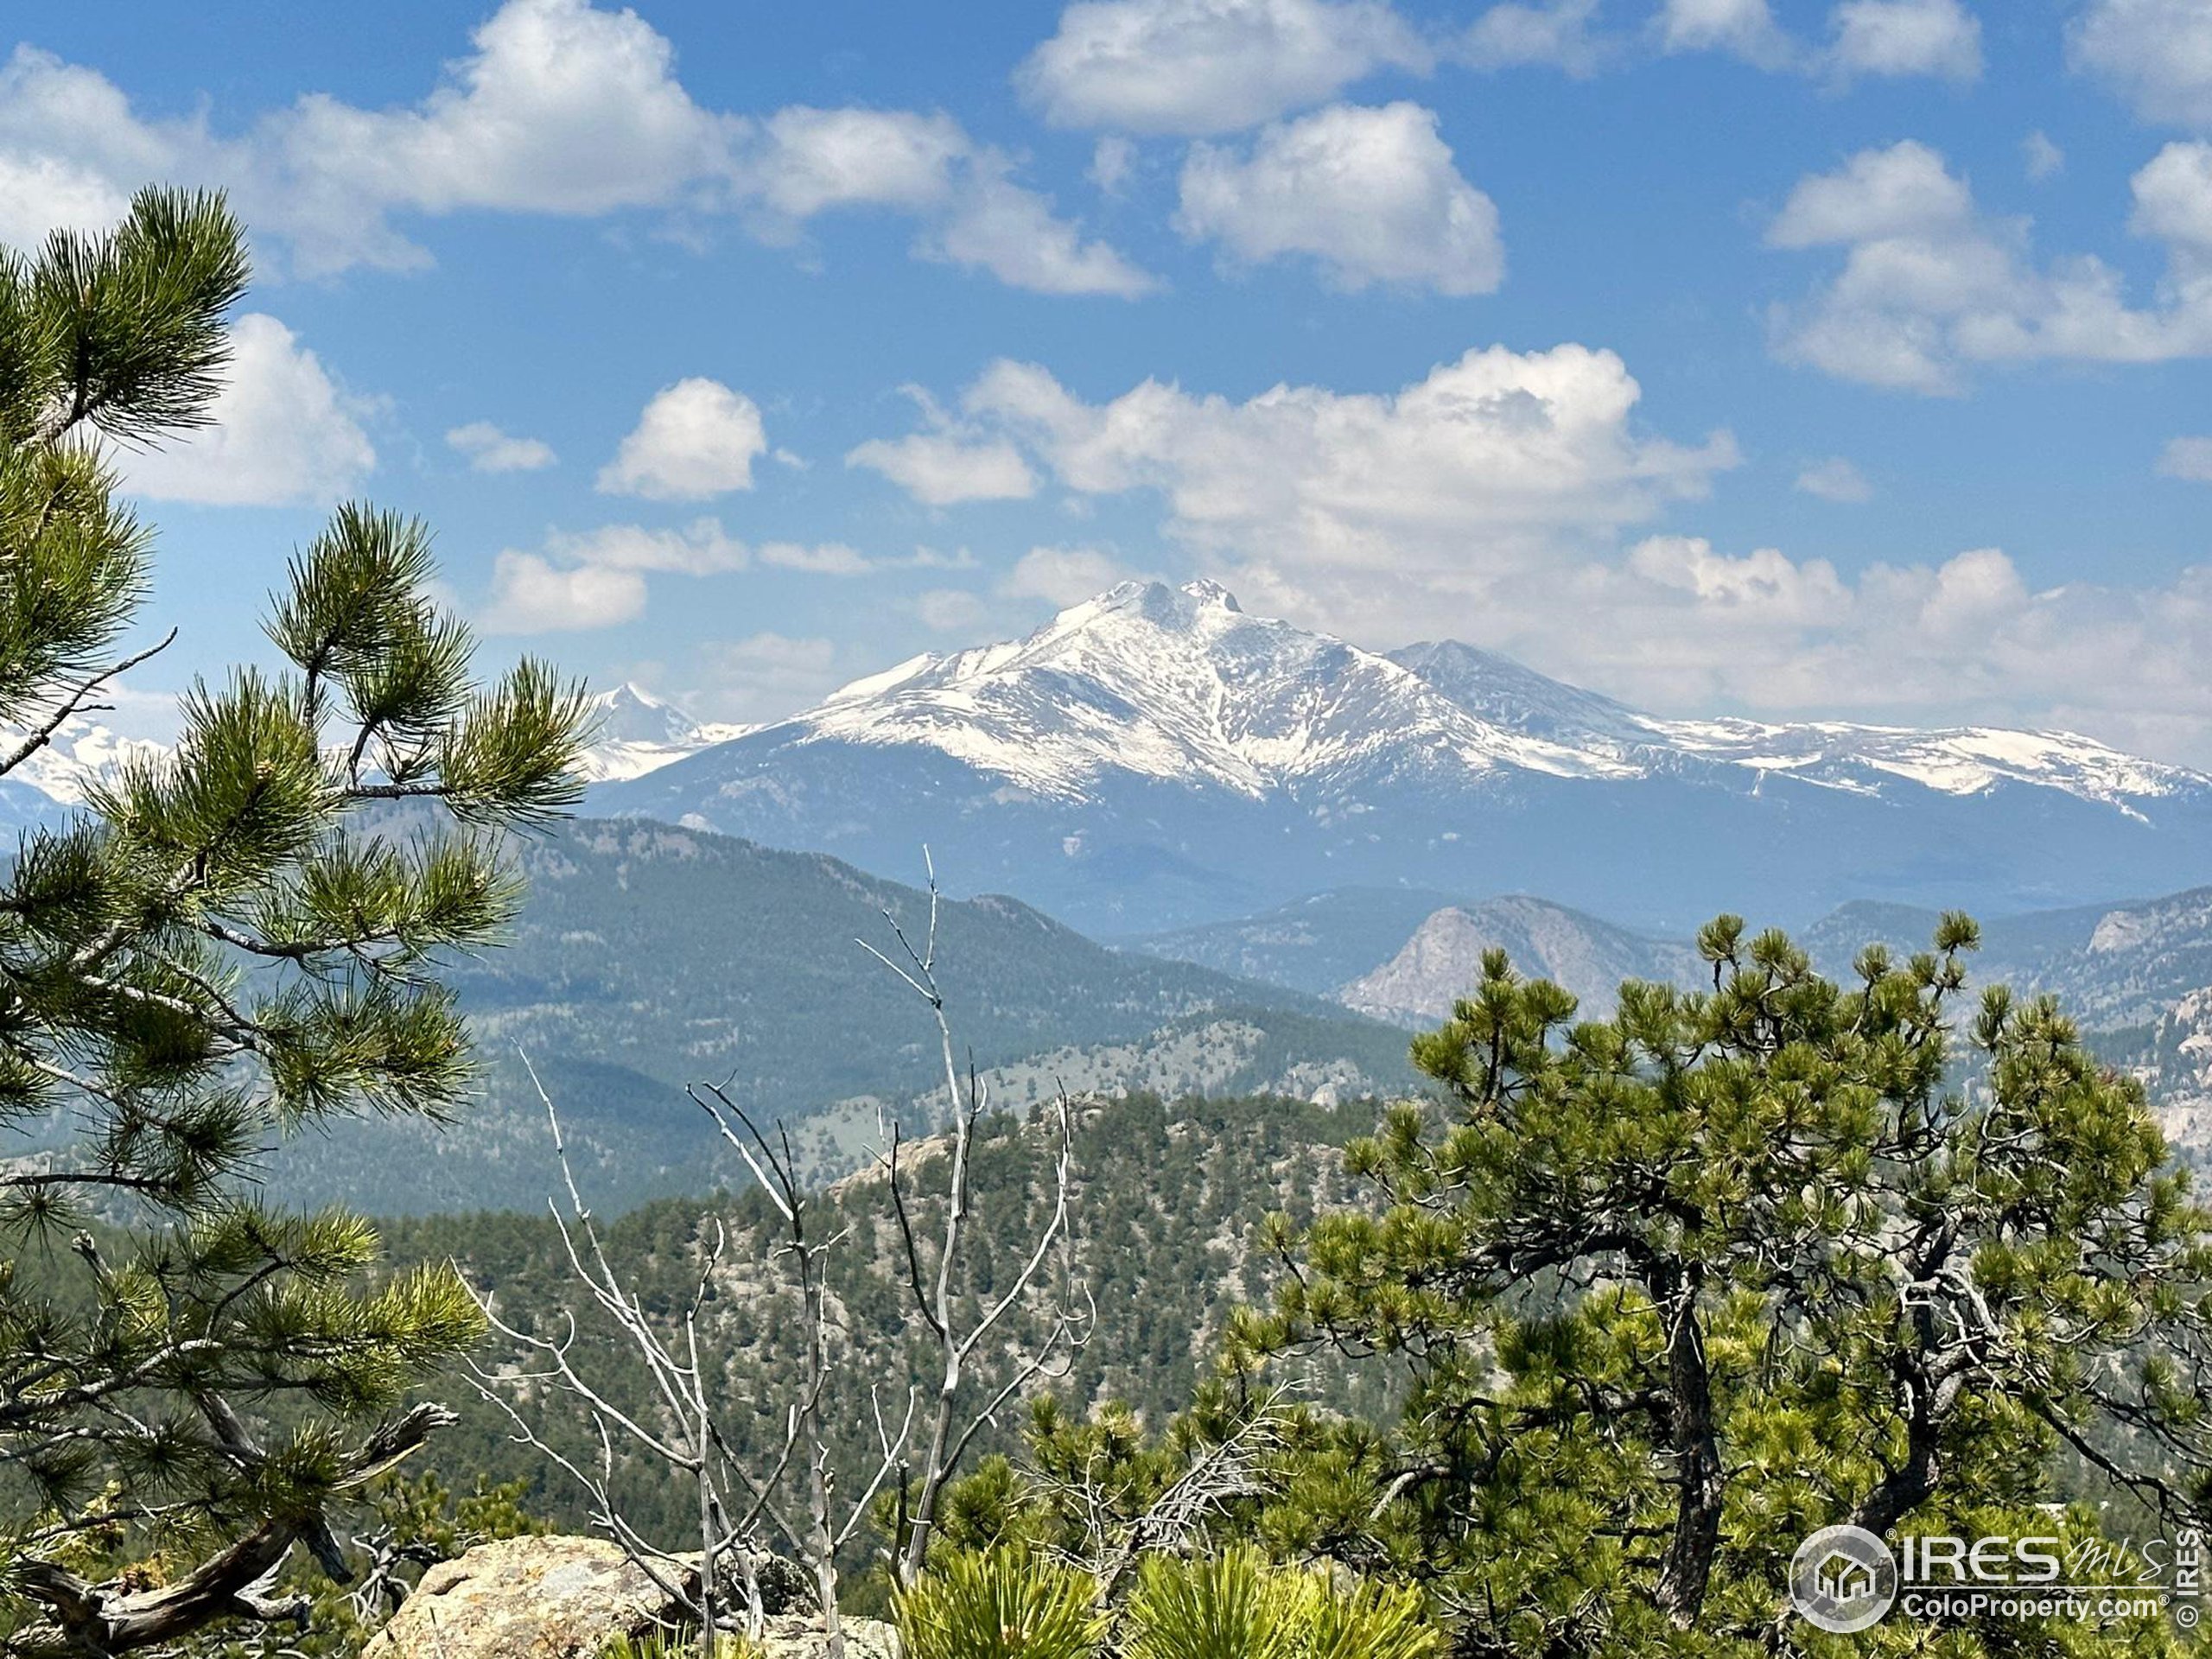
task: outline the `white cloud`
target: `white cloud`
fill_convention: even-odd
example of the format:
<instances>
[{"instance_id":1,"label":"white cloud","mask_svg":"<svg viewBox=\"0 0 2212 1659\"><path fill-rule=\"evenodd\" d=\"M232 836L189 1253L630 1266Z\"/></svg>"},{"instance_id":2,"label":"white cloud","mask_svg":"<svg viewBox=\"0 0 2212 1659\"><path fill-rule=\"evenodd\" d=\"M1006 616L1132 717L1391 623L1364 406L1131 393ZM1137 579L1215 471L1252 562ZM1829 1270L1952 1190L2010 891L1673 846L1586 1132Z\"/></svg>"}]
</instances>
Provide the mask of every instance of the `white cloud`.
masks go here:
<instances>
[{"instance_id":1,"label":"white cloud","mask_svg":"<svg viewBox=\"0 0 2212 1659\"><path fill-rule=\"evenodd\" d=\"M758 550L761 564L817 575L848 576L866 574L880 567L852 548L842 543L803 544L784 542L764 543Z\"/></svg>"},{"instance_id":2,"label":"white cloud","mask_svg":"<svg viewBox=\"0 0 2212 1659\"><path fill-rule=\"evenodd\" d=\"M1095 187L1109 196L1119 196L1127 189L1137 162L1137 149L1131 139L1118 134L1105 134L1097 139L1087 175Z\"/></svg>"},{"instance_id":3,"label":"white cloud","mask_svg":"<svg viewBox=\"0 0 2212 1659\"><path fill-rule=\"evenodd\" d=\"M1828 61L1833 71L1841 76L1871 75L1890 77L1927 75L1962 82L1977 79L1981 70L1980 22L1957 0L1844 0L1832 13L1833 43Z\"/></svg>"},{"instance_id":4,"label":"white cloud","mask_svg":"<svg viewBox=\"0 0 2212 1659\"><path fill-rule=\"evenodd\" d=\"M2145 120L2200 129L2212 124L2212 0L2092 0L2068 27L2067 45L2069 63L2113 88Z\"/></svg>"},{"instance_id":5,"label":"white cloud","mask_svg":"<svg viewBox=\"0 0 2212 1659\"><path fill-rule=\"evenodd\" d=\"M859 109L828 109L793 106L767 118L742 164L750 192L766 213L797 225L830 210L858 207L925 208L943 203L952 194L954 169L971 148L965 132L950 116Z\"/></svg>"},{"instance_id":6,"label":"white cloud","mask_svg":"<svg viewBox=\"0 0 2212 1659\"><path fill-rule=\"evenodd\" d=\"M605 524L599 530L550 536L539 554L505 550L491 563L491 596L480 618L484 632L575 632L584 628L609 628L646 613L647 575L716 575L746 568L753 559L744 543L729 539L716 520L703 517L683 530L648 529L643 524Z\"/></svg>"},{"instance_id":7,"label":"white cloud","mask_svg":"<svg viewBox=\"0 0 2212 1659\"><path fill-rule=\"evenodd\" d=\"M431 256L402 226L406 218L477 211L591 218L639 210L696 220L734 212L764 240L789 243L817 214L871 207L919 220L918 255L962 259L1013 283L1052 292L1133 292L1140 286L1113 254L1053 215L1048 200L1014 181L1010 158L971 139L950 116L791 107L758 117L702 107L679 81L671 44L632 10L600 10L583 0L508 0L474 32L473 48L415 105L369 110L313 92L230 135L216 131L206 110L183 119L145 119L105 77L26 46L0 67L0 240L31 241L54 226L111 223L130 190L149 180L225 188L257 236L274 238L296 272L320 276L365 264L399 270L429 264ZM1065 243L1079 255L1025 264L1002 249L972 257L944 251L957 226L976 218L1006 219L1017 199L1027 230Z\"/></svg>"},{"instance_id":8,"label":"white cloud","mask_svg":"<svg viewBox=\"0 0 2212 1659\"><path fill-rule=\"evenodd\" d=\"M1822 461L1802 470L1795 481L1796 489L1831 502L1852 504L1863 503L1872 499L1873 489L1856 465L1847 458L1839 456Z\"/></svg>"},{"instance_id":9,"label":"white cloud","mask_svg":"<svg viewBox=\"0 0 2212 1659\"><path fill-rule=\"evenodd\" d=\"M2065 168L2065 155L2063 149L2041 130L2031 131L2022 142L2023 163L2026 175L2031 181L2040 182L2056 175Z\"/></svg>"},{"instance_id":10,"label":"white cloud","mask_svg":"<svg viewBox=\"0 0 2212 1659\"><path fill-rule=\"evenodd\" d=\"M2156 467L2159 475L2199 482L2212 482L2212 436L2180 436L2172 439L2164 447Z\"/></svg>"},{"instance_id":11,"label":"white cloud","mask_svg":"<svg viewBox=\"0 0 2212 1659\"><path fill-rule=\"evenodd\" d=\"M964 394L963 412L980 427L1012 436L1079 496L1153 489L1166 499L1168 533L1187 547L1266 585L1291 575L1330 583L1354 613L1373 607L1379 571L1411 593L1430 582L1474 593L1499 572L1608 538L1620 526L1649 518L1668 501L1704 493L1714 472L1736 463L1735 446L1724 432L1691 448L1643 435L1630 423L1641 391L1617 355L1572 345L1522 355L1498 347L1472 352L1394 394L1345 394L1318 387L1280 386L1241 404L1149 381L1105 404L1084 403L1040 366L1000 361Z\"/></svg>"},{"instance_id":12,"label":"white cloud","mask_svg":"<svg viewBox=\"0 0 2212 1659\"><path fill-rule=\"evenodd\" d=\"M1970 220L1974 213L1971 194L1966 183L1950 175L1941 154L1915 141L1905 141L1885 149L1860 151L1836 173L1805 177L1794 189L1766 237L1771 246L1796 249L1941 234Z\"/></svg>"},{"instance_id":13,"label":"white cloud","mask_svg":"<svg viewBox=\"0 0 2212 1659\"><path fill-rule=\"evenodd\" d=\"M814 702L841 683L836 646L828 639L796 637L765 631L738 640L710 645L703 653L704 683L689 701L717 719L747 722L773 719Z\"/></svg>"},{"instance_id":14,"label":"white cloud","mask_svg":"<svg viewBox=\"0 0 2212 1659\"><path fill-rule=\"evenodd\" d=\"M928 628L945 633L974 633L991 617L991 608L981 596L966 589L931 589L917 596L912 604L916 615Z\"/></svg>"},{"instance_id":15,"label":"white cloud","mask_svg":"<svg viewBox=\"0 0 2212 1659\"><path fill-rule=\"evenodd\" d=\"M1668 52L1722 51L1764 67L1782 67L1792 63L1798 53L1776 22L1766 0L1664 0L1657 22L1662 49Z\"/></svg>"},{"instance_id":16,"label":"white cloud","mask_svg":"<svg viewBox=\"0 0 2212 1659\"><path fill-rule=\"evenodd\" d=\"M1910 141L1853 156L1837 172L1802 180L1767 234L1771 245L1789 249L1843 248L1843 268L1804 303L1777 315L1783 355L1847 379L1926 393L1959 392L1974 365L2048 359L2144 363L2212 353L2212 145L2172 143L2134 176L2133 229L2168 244L2168 276L2151 306L2130 305L2119 273L2094 256L2075 256L2040 266L2030 255L2026 221L1993 219L1977 211L1967 185L1929 148Z\"/></svg>"},{"instance_id":17,"label":"white cloud","mask_svg":"<svg viewBox=\"0 0 2212 1659\"><path fill-rule=\"evenodd\" d=\"M495 557L492 594L479 619L487 633L519 633L586 630L620 625L644 614L648 600L647 575L658 572L704 577L744 569L750 563L750 550L726 535L717 521L704 518L680 530L617 524L586 532L549 535L543 551L503 550Z\"/></svg>"},{"instance_id":18,"label":"white cloud","mask_svg":"<svg viewBox=\"0 0 2212 1659\"><path fill-rule=\"evenodd\" d=\"M1376 283L1428 288L1452 296L1491 293L1503 279L1503 257L1495 204L1459 174L1432 111L1402 101L1373 110L1340 105L1262 130L1249 152L1203 143L1194 147L1182 173L1178 226L1192 239L1217 239L1232 259L1252 264L1296 254L1313 257L1333 285L1355 290Z\"/></svg>"},{"instance_id":19,"label":"white cloud","mask_svg":"<svg viewBox=\"0 0 2212 1659\"><path fill-rule=\"evenodd\" d=\"M1777 21L1769 0L1665 0L1655 26L1665 52L1717 51L1728 54L1764 69L1821 74L1840 84L1863 77L1932 76L1962 82L1978 79L1981 68L1980 24L1961 0L1839 0L1828 15L1829 41L1823 48L1793 38Z\"/></svg>"},{"instance_id":20,"label":"white cloud","mask_svg":"<svg viewBox=\"0 0 2212 1659\"><path fill-rule=\"evenodd\" d=\"M510 435L491 423L480 420L449 429L445 435L447 444L467 458L474 471L497 473L540 470L555 464L556 458L550 446L539 439Z\"/></svg>"},{"instance_id":21,"label":"white cloud","mask_svg":"<svg viewBox=\"0 0 2212 1659\"><path fill-rule=\"evenodd\" d=\"M1046 294L1139 298L1157 289L1159 283L1102 240L1084 240L1076 225L1054 217L1048 199L1013 181L1003 157L981 153L970 162L969 183L949 213L915 244L920 256L987 271L1009 286Z\"/></svg>"},{"instance_id":22,"label":"white cloud","mask_svg":"<svg viewBox=\"0 0 2212 1659\"><path fill-rule=\"evenodd\" d=\"M944 506L967 501L1025 499L1035 493L1035 480L1019 450L1004 439L968 443L949 431L916 433L897 440L869 440L855 448L846 457L846 465L874 470L927 505Z\"/></svg>"},{"instance_id":23,"label":"white cloud","mask_svg":"<svg viewBox=\"0 0 2212 1659\"><path fill-rule=\"evenodd\" d=\"M667 500L697 499L753 487L752 463L768 448L760 412L750 398L712 379L693 376L661 390L646 404L636 428L623 439L613 459L599 473L596 487L601 492Z\"/></svg>"},{"instance_id":24,"label":"white cloud","mask_svg":"<svg viewBox=\"0 0 2212 1659\"><path fill-rule=\"evenodd\" d=\"M1593 73L1608 54L1609 44L1592 33L1591 26L1600 0L1506 0L1488 9L1471 24L1453 55L1478 69L1497 69L1525 65L1550 65L1578 78Z\"/></svg>"},{"instance_id":25,"label":"white cloud","mask_svg":"<svg viewBox=\"0 0 2212 1659\"><path fill-rule=\"evenodd\" d=\"M99 173L61 157L38 155L14 156L0 154L0 242L26 250L36 247L51 231L60 229L95 232L109 227L123 218L129 207L127 194ZM0 84L8 78L0 72Z\"/></svg>"},{"instance_id":26,"label":"white cloud","mask_svg":"<svg viewBox=\"0 0 2212 1659\"><path fill-rule=\"evenodd\" d=\"M580 532L553 532L537 551L505 550L495 558L492 594L480 616L486 632L515 633L599 628L632 620L645 613L650 577L659 574L705 579L765 566L829 577L849 577L893 568L954 569L973 563L966 555L946 556L919 549L911 558L874 559L843 543L775 541L753 546L729 535L719 519L706 516L677 529L619 523Z\"/></svg>"},{"instance_id":27,"label":"white cloud","mask_svg":"<svg viewBox=\"0 0 2212 1659\"><path fill-rule=\"evenodd\" d=\"M633 524L613 524L583 532L557 532L547 537L546 551L569 565L633 573L670 573L705 577L744 569L751 563L751 551L743 542L729 537L718 520L703 517L680 529L652 528Z\"/></svg>"},{"instance_id":28,"label":"white cloud","mask_svg":"<svg viewBox=\"0 0 2212 1659\"><path fill-rule=\"evenodd\" d=\"M1011 598L1040 599L1061 608L1077 603L1106 590L1129 574L1114 556L1094 548L1038 546L1023 555L999 587L1001 593Z\"/></svg>"},{"instance_id":29,"label":"white cloud","mask_svg":"<svg viewBox=\"0 0 2212 1659\"><path fill-rule=\"evenodd\" d=\"M1584 625L1567 634L1544 622L1541 590L1503 595L1497 610L1482 617L1490 643L1530 656L1549 670L1662 709L1691 713L1731 705L1772 715L1815 715L2019 724L2087 731L2113 743L2202 766L2212 761L2212 691L2200 669L2212 642L2212 567L2184 570L2165 587L2126 589L2080 582L2036 589L1999 549L1974 549L1936 565L1872 565L1848 578L1823 560L1793 561L1772 548L1731 556L1699 538L1662 536L1636 546L1626 559L1551 575L1551 606L1571 605Z\"/></svg>"},{"instance_id":30,"label":"white cloud","mask_svg":"<svg viewBox=\"0 0 2212 1659\"><path fill-rule=\"evenodd\" d=\"M537 554L508 550L495 556L492 599L479 617L480 626L488 633L531 633L588 630L618 625L644 613L647 597L646 582L637 571L589 564L563 568Z\"/></svg>"},{"instance_id":31,"label":"white cloud","mask_svg":"<svg viewBox=\"0 0 2212 1659\"><path fill-rule=\"evenodd\" d=\"M1236 131L1331 98L1347 86L1387 67L1425 72L1432 54L1409 25L1382 0L1080 0L1063 11L1057 32L1018 67L1014 80L1022 95L1054 125L1113 129L1129 132L1195 135Z\"/></svg>"},{"instance_id":32,"label":"white cloud","mask_svg":"<svg viewBox=\"0 0 2212 1659\"><path fill-rule=\"evenodd\" d=\"M210 410L211 427L152 449L116 448L124 486L131 493L152 499L225 505L327 505L357 488L375 467L377 454L350 402L330 378L315 353L302 346L285 325L267 315L250 313L237 317L231 329L232 360L222 388Z\"/></svg>"}]
</instances>

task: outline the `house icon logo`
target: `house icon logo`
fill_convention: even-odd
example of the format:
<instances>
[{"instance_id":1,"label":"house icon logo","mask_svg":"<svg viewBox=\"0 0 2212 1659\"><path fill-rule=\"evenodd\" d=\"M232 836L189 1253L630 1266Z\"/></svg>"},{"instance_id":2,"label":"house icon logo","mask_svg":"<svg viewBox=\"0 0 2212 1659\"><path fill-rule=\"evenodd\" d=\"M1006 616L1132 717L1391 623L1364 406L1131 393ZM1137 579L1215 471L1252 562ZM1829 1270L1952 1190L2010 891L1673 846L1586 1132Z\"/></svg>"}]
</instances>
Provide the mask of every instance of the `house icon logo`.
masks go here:
<instances>
[{"instance_id":1,"label":"house icon logo","mask_svg":"<svg viewBox=\"0 0 2212 1659\"><path fill-rule=\"evenodd\" d=\"M1898 1572L1892 1554L1880 1538L1858 1527L1841 1525L1827 1528L1808 1537L1795 1554L1789 1578L1792 1605L1802 1618L1821 1630L1841 1635L1870 1629L1889 1611L1897 1594Z\"/></svg>"}]
</instances>

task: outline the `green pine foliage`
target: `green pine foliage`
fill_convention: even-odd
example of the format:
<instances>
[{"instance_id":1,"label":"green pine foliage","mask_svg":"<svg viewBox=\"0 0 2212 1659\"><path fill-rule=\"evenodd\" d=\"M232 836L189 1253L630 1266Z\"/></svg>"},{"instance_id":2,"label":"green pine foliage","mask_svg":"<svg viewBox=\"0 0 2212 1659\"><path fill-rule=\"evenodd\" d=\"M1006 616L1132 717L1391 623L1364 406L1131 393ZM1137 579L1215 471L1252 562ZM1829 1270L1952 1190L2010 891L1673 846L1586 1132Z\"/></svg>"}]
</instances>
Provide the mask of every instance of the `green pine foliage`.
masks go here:
<instances>
[{"instance_id":1,"label":"green pine foliage","mask_svg":"<svg viewBox=\"0 0 2212 1659\"><path fill-rule=\"evenodd\" d=\"M496 938L514 914L519 887L492 838L556 814L575 799L584 696L529 660L486 686L472 678L469 635L431 602L428 533L397 515L347 506L296 561L267 629L283 663L191 689L174 753L131 764L95 791L88 812L26 838L0 880L0 1653L118 1653L176 1642L214 1619L299 1611L263 1582L295 1549L339 1564L327 1507L367 1487L450 1415L409 1393L477 1338L481 1319L462 1282L445 1267L382 1273L374 1230L349 1214L285 1215L258 1198L251 1178L274 1135L356 1113L445 1117L467 1098L473 1061L442 964ZM25 761L121 671L159 649L127 643L149 585L150 536L116 498L109 445L155 442L203 423L226 362L226 315L246 282L244 237L218 198L149 190L112 233L54 236L34 258L0 255L0 778ZM88 1578L79 1545L97 1535L100 1567Z\"/></svg>"},{"instance_id":2,"label":"green pine foliage","mask_svg":"<svg viewBox=\"0 0 2212 1659\"><path fill-rule=\"evenodd\" d=\"M1092 1659L1104 1635L1106 1622L1095 1606L1095 1586L1087 1573L1018 1548L1002 1548L983 1553L956 1554L895 1599L894 1616L906 1659Z\"/></svg>"},{"instance_id":3,"label":"green pine foliage","mask_svg":"<svg viewBox=\"0 0 2212 1659\"><path fill-rule=\"evenodd\" d=\"M1157 1557L1146 1562L1125 1615L1131 1634L1122 1650L1126 1659L1427 1659L1442 1652L1440 1634L1428 1619L1417 1591L1338 1580L1322 1572L1273 1565L1256 1548L1234 1548L1192 1558Z\"/></svg>"},{"instance_id":4,"label":"green pine foliage","mask_svg":"<svg viewBox=\"0 0 2212 1659\"><path fill-rule=\"evenodd\" d=\"M1396 1423L1381 1433L1347 1424L1336 1450L1285 1470L1261 1530L1284 1554L1318 1552L1433 1587L1463 1613L1462 1648L1487 1655L1842 1652L1787 1616L1783 1580L1795 1545L1821 1525L1848 1521L1880 1535L2094 1532L2094 1510L2051 1519L2053 1454L2063 1451L2171 1528L2202 1518L2212 1498L2207 1378L2212 1376L2212 1225L2170 1160L2137 1084L2100 1065L2054 1003L1988 991L1974 1011L1955 1008L1974 926L1949 917L1927 953L1863 952L1852 983L1825 980L1788 939L1722 918L1700 936L1712 988L1625 986L1616 1018L1576 1024L1573 999L1491 957L1479 986L1414 1052L1447 1104L1402 1106L1349 1154L1381 1202L1270 1226L1287 1272L1273 1306L1240 1319L1230 1358L1243 1371L1320 1349L1376 1357L1408 1382ZM1860 1638L1857 1651L2163 1653L2171 1637L2143 1624L2105 1630L2059 1619L1938 1632L1900 1624Z\"/></svg>"}]
</instances>

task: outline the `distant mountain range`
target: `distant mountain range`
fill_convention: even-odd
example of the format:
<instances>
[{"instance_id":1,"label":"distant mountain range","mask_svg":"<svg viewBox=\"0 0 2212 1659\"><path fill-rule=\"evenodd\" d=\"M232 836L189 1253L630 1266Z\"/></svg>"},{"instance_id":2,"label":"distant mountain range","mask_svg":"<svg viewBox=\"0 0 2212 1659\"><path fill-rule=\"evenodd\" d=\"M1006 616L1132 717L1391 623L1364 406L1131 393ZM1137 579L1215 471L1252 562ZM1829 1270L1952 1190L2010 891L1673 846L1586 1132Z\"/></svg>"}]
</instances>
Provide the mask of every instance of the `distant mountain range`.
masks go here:
<instances>
[{"instance_id":1,"label":"distant mountain range","mask_svg":"<svg viewBox=\"0 0 2212 1659\"><path fill-rule=\"evenodd\" d=\"M1027 639L912 660L847 686L816 708L594 790L592 810L690 825L837 855L876 871L906 868L925 841L959 891L1005 890L1100 936L1137 936L1266 912L1319 888L1410 887L1453 893L1532 892L1646 931L1680 932L1725 908L1803 924L1856 899L2010 912L2179 888L2212 871L2212 779L2066 734L1657 719L1463 644L1424 644L1385 655L1243 612L1221 587L1126 584L1065 612Z\"/></svg>"},{"instance_id":2,"label":"distant mountain range","mask_svg":"<svg viewBox=\"0 0 2212 1659\"><path fill-rule=\"evenodd\" d=\"M741 738L755 728L699 722L680 709L630 681L594 696L592 743L582 757L580 770L593 783L619 781L639 777L715 745Z\"/></svg>"},{"instance_id":3,"label":"distant mountain range","mask_svg":"<svg viewBox=\"0 0 2212 1659\"><path fill-rule=\"evenodd\" d=\"M455 1128L383 1121L345 1123L291 1141L269 1173L272 1187L299 1203L341 1199L384 1213L540 1206L556 1182L543 1114L520 1061L526 1054L560 1108L580 1171L590 1171L595 1200L611 1208L743 1179L743 1170L683 1091L685 1083L715 1081L765 1119L791 1122L815 1167L842 1174L873 1141L878 1104L896 1112L941 1085L940 1049L928 1009L860 940L903 960L887 911L925 948L929 901L916 887L874 879L836 861L653 823L577 820L516 844L529 895L512 942L448 968L487 1065L484 1098ZM1227 1096L1279 1090L1326 1100L1411 1087L1404 1033L1309 995L1175 960L1104 948L1016 900L988 896L943 905L938 964L957 1042L1007 1107L1020 1110L1059 1086Z\"/></svg>"}]
</instances>

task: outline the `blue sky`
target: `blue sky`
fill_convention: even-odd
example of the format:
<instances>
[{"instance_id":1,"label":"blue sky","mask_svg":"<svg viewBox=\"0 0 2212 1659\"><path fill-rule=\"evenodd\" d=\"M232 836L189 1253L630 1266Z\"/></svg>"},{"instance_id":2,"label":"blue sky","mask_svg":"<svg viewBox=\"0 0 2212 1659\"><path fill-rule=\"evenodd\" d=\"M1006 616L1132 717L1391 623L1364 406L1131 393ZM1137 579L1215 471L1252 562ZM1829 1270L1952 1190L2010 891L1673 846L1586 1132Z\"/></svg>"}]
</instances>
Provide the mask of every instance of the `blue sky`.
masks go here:
<instances>
[{"instance_id":1,"label":"blue sky","mask_svg":"<svg viewBox=\"0 0 2212 1659\"><path fill-rule=\"evenodd\" d=\"M220 432L126 468L163 537L159 611L186 634L148 691L255 651L259 598L334 499L361 494L434 523L452 595L498 652L542 649L599 681L632 676L716 719L769 718L899 658L1013 634L1120 575L1218 576L1261 609L1378 645L1450 633L1664 711L2062 725L2165 758L2212 766L2212 574L2202 537L2212 481L2212 0L1089 0L1080 4L508 4L17 6L0 92L0 239L104 222L143 181L225 185L255 230L259 269Z\"/></svg>"}]
</instances>

